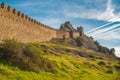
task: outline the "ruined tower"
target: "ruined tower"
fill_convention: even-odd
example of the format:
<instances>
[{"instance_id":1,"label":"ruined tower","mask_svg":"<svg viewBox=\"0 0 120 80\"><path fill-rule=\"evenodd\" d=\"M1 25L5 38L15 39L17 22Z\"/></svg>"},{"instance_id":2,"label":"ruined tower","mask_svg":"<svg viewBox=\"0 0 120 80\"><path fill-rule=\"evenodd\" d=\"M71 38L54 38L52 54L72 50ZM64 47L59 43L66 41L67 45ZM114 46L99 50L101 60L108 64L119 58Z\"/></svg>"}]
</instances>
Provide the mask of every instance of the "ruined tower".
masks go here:
<instances>
[{"instance_id":1,"label":"ruined tower","mask_svg":"<svg viewBox=\"0 0 120 80\"><path fill-rule=\"evenodd\" d=\"M83 37L84 35L84 31L82 26L78 27L77 26L77 31L78 31L80 36Z\"/></svg>"}]
</instances>

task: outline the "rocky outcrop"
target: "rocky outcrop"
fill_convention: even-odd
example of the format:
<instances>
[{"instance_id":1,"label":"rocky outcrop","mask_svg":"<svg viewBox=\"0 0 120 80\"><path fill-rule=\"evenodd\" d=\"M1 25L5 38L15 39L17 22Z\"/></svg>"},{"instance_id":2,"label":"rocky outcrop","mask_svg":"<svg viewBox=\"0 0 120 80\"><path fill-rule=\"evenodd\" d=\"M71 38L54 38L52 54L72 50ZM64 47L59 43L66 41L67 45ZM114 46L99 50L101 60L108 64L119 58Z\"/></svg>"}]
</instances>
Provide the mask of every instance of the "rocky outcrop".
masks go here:
<instances>
[{"instance_id":1,"label":"rocky outcrop","mask_svg":"<svg viewBox=\"0 0 120 80\"><path fill-rule=\"evenodd\" d=\"M74 28L70 22L65 22L65 23L61 25L60 30L67 31L69 32L70 36L70 38L65 40L67 41L67 43L78 46L84 46L86 48L101 52L110 54L114 54L115 50L113 49L114 48L110 49L101 45L96 41L95 42L93 38L86 35L84 33L83 27L81 27L81 26L76 29L78 30L74 29ZM77 35L76 33L77 30ZM78 34L79 32L79 36Z\"/></svg>"},{"instance_id":2,"label":"rocky outcrop","mask_svg":"<svg viewBox=\"0 0 120 80\"><path fill-rule=\"evenodd\" d=\"M94 42L97 47L99 52L107 53L112 55L116 55L113 53L115 53L115 49L114 48L110 49L101 45L98 41L96 41Z\"/></svg>"},{"instance_id":3,"label":"rocky outcrop","mask_svg":"<svg viewBox=\"0 0 120 80\"><path fill-rule=\"evenodd\" d=\"M84 31L82 26L78 27L77 30L73 28L73 27L70 22L65 22L65 23L61 25L60 30L68 31L71 33L69 33L71 38L75 39L77 46L83 46L87 48L92 49L97 51L98 49L94 42L93 38L89 37L84 34ZM78 33L76 34L76 31L80 33ZM78 36L77 34L78 34L80 35ZM77 37L76 38L76 36L77 36ZM70 43L70 40L69 41ZM73 41L72 40L72 42L73 42Z\"/></svg>"},{"instance_id":4,"label":"rocky outcrop","mask_svg":"<svg viewBox=\"0 0 120 80\"><path fill-rule=\"evenodd\" d=\"M95 44L93 38L89 37L85 35L82 37L80 37L76 38L76 42L78 43L78 46L83 46L89 49L92 49L98 51L98 48Z\"/></svg>"},{"instance_id":5,"label":"rocky outcrop","mask_svg":"<svg viewBox=\"0 0 120 80\"><path fill-rule=\"evenodd\" d=\"M61 24L60 29L61 30L70 31L74 31L75 30L70 22L66 22L63 24Z\"/></svg>"}]
</instances>

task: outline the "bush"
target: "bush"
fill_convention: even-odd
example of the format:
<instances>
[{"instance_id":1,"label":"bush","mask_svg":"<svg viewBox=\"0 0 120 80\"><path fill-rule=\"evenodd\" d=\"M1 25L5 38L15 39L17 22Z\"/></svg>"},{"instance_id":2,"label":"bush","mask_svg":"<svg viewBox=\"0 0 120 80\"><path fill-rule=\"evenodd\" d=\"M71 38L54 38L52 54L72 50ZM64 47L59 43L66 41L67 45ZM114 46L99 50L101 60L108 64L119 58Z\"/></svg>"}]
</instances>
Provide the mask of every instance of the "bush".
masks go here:
<instances>
[{"instance_id":1,"label":"bush","mask_svg":"<svg viewBox=\"0 0 120 80\"><path fill-rule=\"evenodd\" d=\"M113 66L118 70L120 70L120 66L116 65Z\"/></svg>"},{"instance_id":2,"label":"bush","mask_svg":"<svg viewBox=\"0 0 120 80\"><path fill-rule=\"evenodd\" d=\"M112 69L112 67L110 66L106 66L106 68Z\"/></svg>"},{"instance_id":3,"label":"bush","mask_svg":"<svg viewBox=\"0 0 120 80\"><path fill-rule=\"evenodd\" d=\"M78 46L80 47L83 46L82 41L80 37L76 38L77 47Z\"/></svg>"},{"instance_id":4,"label":"bush","mask_svg":"<svg viewBox=\"0 0 120 80\"><path fill-rule=\"evenodd\" d=\"M2 45L1 43L0 51L1 57L0 55L1 59L3 59L9 61L12 56L12 58L16 57L20 57L22 54L23 48L23 44L13 39L11 40L4 40Z\"/></svg>"},{"instance_id":5,"label":"bush","mask_svg":"<svg viewBox=\"0 0 120 80\"><path fill-rule=\"evenodd\" d=\"M102 66L102 65L106 66L105 62L101 61L97 63L99 64L98 65Z\"/></svg>"},{"instance_id":6,"label":"bush","mask_svg":"<svg viewBox=\"0 0 120 80\"><path fill-rule=\"evenodd\" d=\"M98 57L97 55L96 59L104 60L103 59L102 57Z\"/></svg>"},{"instance_id":7,"label":"bush","mask_svg":"<svg viewBox=\"0 0 120 80\"><path fill-rule=\"evenodd\" d=\"M84 62L84 66L88 67L89 68L95 67L92 65L94 64L92 64L88 62Z\"/></svg>"},{"instance_id":8,"label":"bush","mask_svg":"<svg viewBox=\"0 0 120 80\"><path fill-rule=\"evenodd\" d=\"M108 70L107 72L106 70L106 73L113 74L113 71L112 70Z\"/></svg>"},{"instance_id":9,"label":"bush","mask_svg":"<svg viewBox=\"0 0 120 80\"><path fill-rule=\"evenodd\" d=\"M113 48L111 49L110 50L110 54L114 55L115 51L115 49Z\"/></svg>"},{"instance_id":10,"label":"bush","mask_svg":"<svg viewBox=\"0 0 120 80\"><path fill-rule=\"evenodd\" d=\"M24 70L36 71L37 72L41 70L49 71L54 72L56 72L56 70L55 70L53 65L47 60L40 55L40 51L41 49L37 46L33 44L25 44L20 42L13 39L11 40L4 40L1 46L0 47L0 60L1 60L9 64L10 65L14 66L18 66L20 68Z\"/></svg>"},{"instance_id":11,"label":"bush","mask_svg":"<svg viewBox=\"0 0 120 80\"><path fill-rule=\"evenodd\" d=\"M95 56L91 55L88 56L91 58L95 58Z\"/></svg>"}]
</instances>

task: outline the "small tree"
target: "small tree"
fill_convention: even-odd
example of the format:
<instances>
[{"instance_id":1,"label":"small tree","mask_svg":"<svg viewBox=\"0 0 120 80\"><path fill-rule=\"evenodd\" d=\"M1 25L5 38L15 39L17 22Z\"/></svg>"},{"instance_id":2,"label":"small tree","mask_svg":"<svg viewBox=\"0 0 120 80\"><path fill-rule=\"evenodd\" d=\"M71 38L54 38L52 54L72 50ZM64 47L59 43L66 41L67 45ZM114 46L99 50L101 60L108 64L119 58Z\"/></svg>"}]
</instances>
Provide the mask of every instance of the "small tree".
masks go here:
<instances>
[{"instance_id":1,"label":"small tree","mask_svg":"<svg viewBox=\"0 0 120 80\"><path fill-rule=\"evenodd\" d=\"M98 46L100 46L99 42L97 41L93 42Z\"/></svg>"},{"instance_id":2,"label":"small tree","mask_svg":"<svg viewBox=\"0 0 120 80\"><path fill-rule=\"evenodd\" d=\"M77 44L77 46L81 47L83 45L80 37L79 36L76 40Z\"/></svg>"},{"instance_id":3,"label":"small tree","mask_svg":"<svg viewBox=\"0 0 120 80\"><path fill-rule=\"evenodd\" d=\"M113 48L111 49L110 50L110 54L114 54L115 53L115 49Z\"/></svg>"}]
</instances>

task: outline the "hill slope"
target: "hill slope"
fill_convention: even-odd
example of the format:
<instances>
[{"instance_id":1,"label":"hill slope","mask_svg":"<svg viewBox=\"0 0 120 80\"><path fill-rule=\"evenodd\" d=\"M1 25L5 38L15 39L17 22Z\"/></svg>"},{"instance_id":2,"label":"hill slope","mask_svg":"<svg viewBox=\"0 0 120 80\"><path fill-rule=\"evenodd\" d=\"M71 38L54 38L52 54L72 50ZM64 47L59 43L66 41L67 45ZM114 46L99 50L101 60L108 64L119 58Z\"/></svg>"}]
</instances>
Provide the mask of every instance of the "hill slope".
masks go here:
<instances>
[{"instance_id":1,"label":"hill slope","mask_svg":"<svg viewBox=\"0 0 120 80\"><path fill-rule=\"evenodd\" d=\"M97 52L83 47L71 46L66 43L67 42L61 41L60 43L55 41L40 43L23 43L13 40L5 40L0 46L0 80L104 80L120 80L119 76L120 64L120 60L114 56L113 55Z\"/></svg>"}]
</instances>

